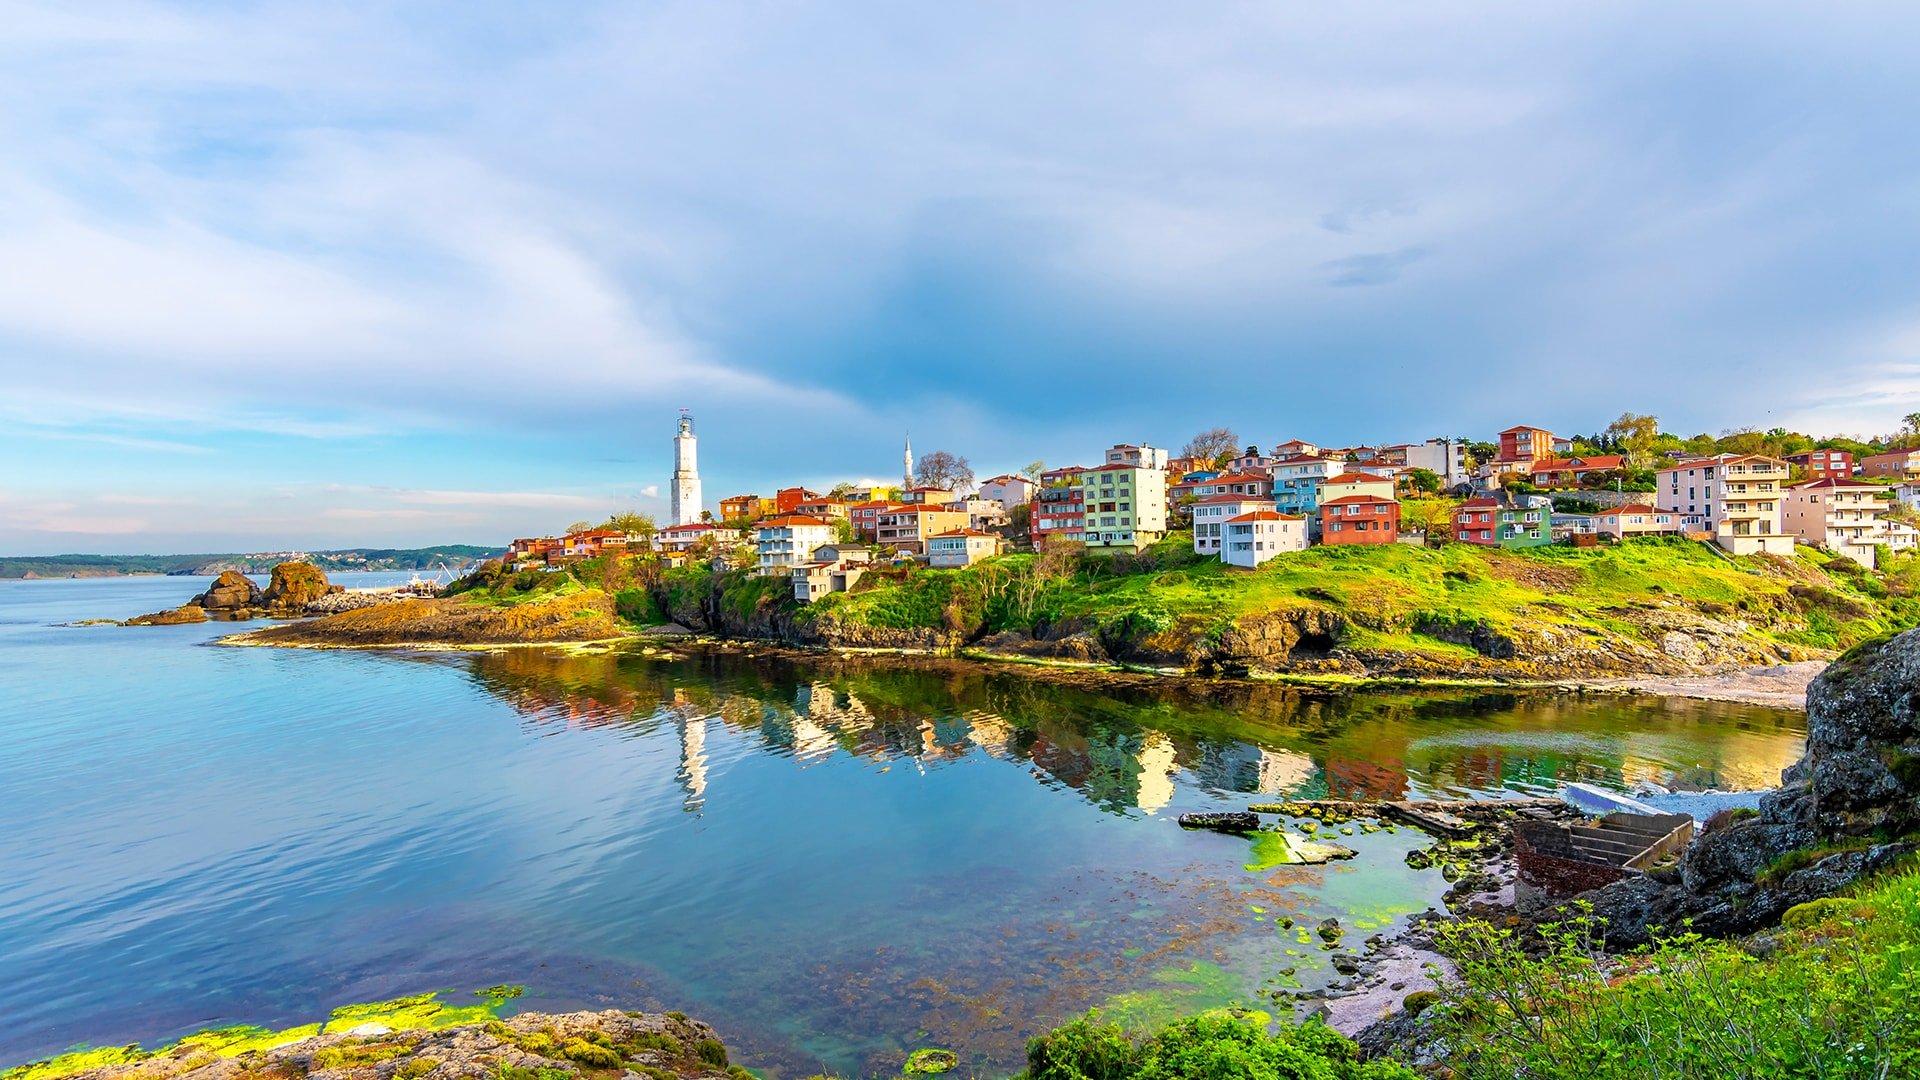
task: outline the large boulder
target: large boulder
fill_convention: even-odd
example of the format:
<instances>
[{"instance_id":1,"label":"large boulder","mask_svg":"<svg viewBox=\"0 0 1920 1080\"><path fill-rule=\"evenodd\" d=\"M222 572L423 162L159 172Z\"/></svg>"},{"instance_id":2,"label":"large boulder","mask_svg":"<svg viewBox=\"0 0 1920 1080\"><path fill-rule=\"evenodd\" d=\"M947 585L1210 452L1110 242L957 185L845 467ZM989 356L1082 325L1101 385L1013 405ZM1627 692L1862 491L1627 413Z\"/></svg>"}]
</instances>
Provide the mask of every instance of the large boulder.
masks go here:
<instances>
[{"instance_id":1,"label":"large boulder","mask_svg":"<svg viewBox=\"0 0 1920 1080\"><path fill-rule=\"evenodd\" d=\"M140 616L125 621L124 625L130 626L153 625L177 625L209 622L207 615L203 608L190 604L176 608Z\"/></svg>"},{"instance_id":2,"label":"large boulder","mask_svg":"<svg viewBox=\"0 0 1920 1080\"><path fill-rule=\"evenodd\" d=\"M258 585L245 575L236 570L228 570L221 573L207 591L190 601L189 605L198 607L211 612L226 612L258 606L261 602L262 592Z\"/></svg>"},{"instance_id":3,"label":"large boulder","mask_svg":"<svg viewBox=\"0 0 1920 1080\"><path fill-rule=\"evenodd\" d=\"M1703 832L1683 854L1676 883L1636 877L1584 895L1607 922L1608 943L1619 947L1645 943L1651 926L1677 930L1684 919L1709 934L1745 933L1771 926L1789 907L1838 892L1915 850L1915 844L1888 841L1920 829L1920 628L1859 646L1829 666L1808 688L1808 743L1803 758L1784 773L1781 787L1762 798L1758 813Z\"/></svg>"},{"instance_id":4,"label":"large boulder","mask_svg":"<svg viewBox=\"0 0 1920 1080\"><path fill-rule=\"evenodd\" d=\"M296 614L303 612L310 604L333 591L322 571L310 563L300 562L283 562L273 567L268 587L261 595L262 602L267 606L281 612Z\"/></svg>"},{"instance_id":5,"label":"large boulder","mask_svg":"<svg viewBox=\"0 0 1920 1080\"><path fill-rule=\"evenodd\" d=\"M1808 743L1805 758L1787 773L1789 783L1804 783L1811 797L1808 807L1813 827L1825 838L1906 833L1920 825L1920 631L1909 631L1856 648L1832 664L1812 682L1808 694Z\"/></svg>"}]
</instances>

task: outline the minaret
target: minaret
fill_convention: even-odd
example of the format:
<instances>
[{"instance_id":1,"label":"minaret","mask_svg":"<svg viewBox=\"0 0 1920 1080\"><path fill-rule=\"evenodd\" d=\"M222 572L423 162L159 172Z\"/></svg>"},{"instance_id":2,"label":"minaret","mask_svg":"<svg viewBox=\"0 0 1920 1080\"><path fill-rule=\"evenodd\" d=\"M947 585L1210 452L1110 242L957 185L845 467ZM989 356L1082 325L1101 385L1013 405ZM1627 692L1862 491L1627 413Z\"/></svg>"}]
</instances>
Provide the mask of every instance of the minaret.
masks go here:
<instances>
[{"instance_id":1,"label":"minaret","mask_svg":"<svg viewBox=\"0 0 1920 1080\"><path fill-rule=\"evenodd\" d=\"M914 464L911 446L910 431L908 431L903 449L903 491L914 488Z\"/></svg>"},{"instance_id":2,"label":"minaret","mask_svg":"<svg viewBox=\"0 0 1920 1080\"><path fill-rule=\"evenodd\" d=\"M674 460L675 464L671 502L671 512L674 525L693 524L699 522L702 505L701 489L696 460L696 442L691 417L683 408L674 442Z\"/></svg>"}]
</instances>

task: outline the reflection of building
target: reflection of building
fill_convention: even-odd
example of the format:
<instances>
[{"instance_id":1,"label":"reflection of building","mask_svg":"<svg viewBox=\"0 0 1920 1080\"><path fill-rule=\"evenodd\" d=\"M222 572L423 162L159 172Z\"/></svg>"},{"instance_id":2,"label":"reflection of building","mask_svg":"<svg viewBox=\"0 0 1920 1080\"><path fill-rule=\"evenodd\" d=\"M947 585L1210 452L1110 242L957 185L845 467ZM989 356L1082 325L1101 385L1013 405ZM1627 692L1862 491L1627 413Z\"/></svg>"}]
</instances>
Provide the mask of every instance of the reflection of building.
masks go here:
<instances>
[{"instance_id":1,"label":"reflection of building","mask_svg":"<svg viewBox=\"0 0 1920 1080\"><path fill-rule=\"evenodd\" d=\"M706 731L704 717L680 718L676 721L681 749L679 766L675 778L683 792L683 809L692 812L702 808L707 787L707 766L704 746Z\"/></svg>"},{"instance_id":2,"label":"reflection of building","mask_svg":"<svg viewBox=\"0 0 1920 1080\"><path fill-rule=\"evenodd\" d=\"M1315 778L1317 767L1310 757L1300 753L1262 749L1259 758L1256 790L1262 794L1279 795L1295 795Z\"/></svg>"},{"instance_id":3,"label":"reflection of building","mask_svg":"<svg viewBox=\"0 0 1920 1080\"><path fill-rule=\"evenodd\" d=\"M1175 791L1173 777L1178 769L1175 746L1163 733L1148 730L1136 759L1140 767L1136 804L1150 815L1172 801Z\"/></svg>"}]
</instances>

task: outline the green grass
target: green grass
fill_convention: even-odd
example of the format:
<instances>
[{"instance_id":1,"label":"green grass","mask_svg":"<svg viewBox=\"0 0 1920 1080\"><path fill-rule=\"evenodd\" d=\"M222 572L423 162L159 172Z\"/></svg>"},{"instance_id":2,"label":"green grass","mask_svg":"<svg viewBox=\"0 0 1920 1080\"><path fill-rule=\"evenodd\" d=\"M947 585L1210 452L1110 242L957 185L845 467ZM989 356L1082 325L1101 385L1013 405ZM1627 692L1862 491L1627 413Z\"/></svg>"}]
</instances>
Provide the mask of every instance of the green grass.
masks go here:
<instances>
[{"instance_id":1,"label":"green grass","mask_svg":"<svg viewBox=\"0 0 1920 1080\"><path fill-rule=\"evenodd\" d=\"M1551 935L1548 953L1528 956L1512 933L1470 923L1442 930L1442 946L1461 969L1462 983L1444 988L1433 1020L1454 1050L1448 1063L1461 1080L1525 1076L1548 1080L1634 1080L1709 1076L1758 1080L1793 1077L1870 1078L1920 1075L1920 1028L1910 1013L1920 988L1920 874L1910 869L1884 877L1848 895L1791 909L1766 949L1680 936L1613 965L1588 948L1592 927L1576 922Z\"/></svg>"}]
</instances>

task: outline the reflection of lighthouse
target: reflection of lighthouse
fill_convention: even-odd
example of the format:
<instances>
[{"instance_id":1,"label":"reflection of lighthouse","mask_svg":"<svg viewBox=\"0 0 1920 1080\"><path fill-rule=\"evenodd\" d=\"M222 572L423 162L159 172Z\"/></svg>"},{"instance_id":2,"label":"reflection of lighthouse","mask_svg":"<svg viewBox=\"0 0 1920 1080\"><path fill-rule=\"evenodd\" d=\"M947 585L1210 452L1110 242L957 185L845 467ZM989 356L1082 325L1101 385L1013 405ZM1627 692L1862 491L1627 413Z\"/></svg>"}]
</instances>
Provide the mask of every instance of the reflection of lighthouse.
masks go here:
<instances>
[{"instance_id":1,"label":"reflection of lighthouse","mask_svg":"<svg viewBox=\"0 0 1920 1080\"><path fill-rule=\"evenodd\" d=\"M699 520L702 503L700 480L697 473L696 442L691 417L683 409L674 441L674 471L671 498L671 512L674 525L696 524Z\"/></svg>"},{"instance_id":2,"label":"reflection of lighthouse","mask_svg":"<svg viewBox=\"0 0 1920 1080\"><path fill-rule=\"evenodd\" d=\"M706 784L707 766L704 751L705 719L699 716L691 719L683 717L676 720L681 748L680 764L675 778L684 793L683 809L690 812L698 811L703 807Z\"/></svg>"}]
</instances>

